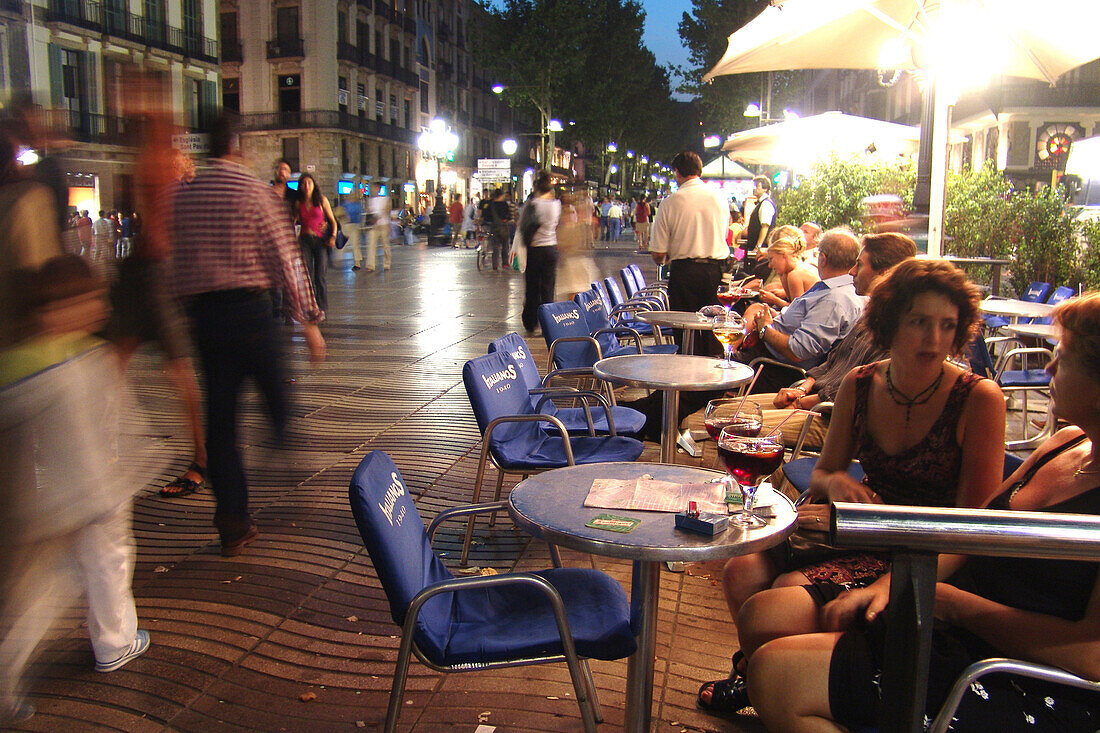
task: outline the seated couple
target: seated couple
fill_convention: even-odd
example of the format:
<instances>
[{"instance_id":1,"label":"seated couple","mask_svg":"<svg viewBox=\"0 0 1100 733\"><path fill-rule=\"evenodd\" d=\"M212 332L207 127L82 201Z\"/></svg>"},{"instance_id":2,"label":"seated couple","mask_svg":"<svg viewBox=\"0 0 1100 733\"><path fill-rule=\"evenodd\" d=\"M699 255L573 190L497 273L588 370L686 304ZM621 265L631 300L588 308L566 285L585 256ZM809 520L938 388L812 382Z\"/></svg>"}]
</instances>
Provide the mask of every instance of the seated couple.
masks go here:
<instances>
[{"instance_id":1,"label":"seated couple","mask_svg":"<svg viewBox=\"0 0 1100 733\"><path fill-rule=\"evenodd\" d=\"M944 361L945 356L962 348L977 322L977 294L959 273L942 262L914 261L901 264L873 293L866 319L879 344L890 346L890 359L852 372L841 387L825 447L812 477L811 492L818 500L1091 513L1100 511L1100 453L1093 447L1100 430L1100 297L1094 294L1061 305L1054 316L1063 338L1049 369L1054 414L1073 425L1052 437L1000 486L1003 458L1004 403L999 388ZM797 558L775 554L738 558L728 563L722 583L739 632L740 646L730 679L705 684L700 690L700 706L727 713L752 704L770 730L796 732L854 729L877 724L883 637L883 613L888 600L888 559L865 554L849 555L801 568ZM1057 666L1091 679L1100 678L1100 594L1096 563L1023 559L941 556L934 637L927 712L933 716L959 672L975 660L1005 655ZM965 702L954 730L1097 730L1097 696L1071 693L1027 680L994 678ZM811 503L799 508L799 528L818 528L826 523L828 505ZM863 484L852 481L844 470L853 456L861 459L868 476Z\"/></svg>"}]
</instances>

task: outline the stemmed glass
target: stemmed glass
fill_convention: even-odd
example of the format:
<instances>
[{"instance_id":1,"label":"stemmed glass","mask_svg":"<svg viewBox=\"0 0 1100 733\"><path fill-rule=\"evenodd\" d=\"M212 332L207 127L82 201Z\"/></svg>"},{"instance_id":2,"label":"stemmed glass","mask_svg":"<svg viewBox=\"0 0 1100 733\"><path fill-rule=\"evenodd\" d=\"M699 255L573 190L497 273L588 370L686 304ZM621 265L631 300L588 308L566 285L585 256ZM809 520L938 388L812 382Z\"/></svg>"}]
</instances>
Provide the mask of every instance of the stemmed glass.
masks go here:
<instances>
[{"instance_id":1,"label":"stemmed glass","mask_svg":"<svg viewBox=\"0 0 1100 733\"><path fill-rule=\"evenodd\" d=\"M705 426L712 439L717 439L724 428L730 428L731 432L744 437L756 437L760 432L762 425L762 415L760 406L755 402L736 397L737 398L722 398L710 400L707 404L704 412Z\"/></svg>"},{"instance_id":2,"label":"stemmed glass","mask_svg":"<svg viewBox=\"0 0 1100 733\"><path fill-rule=\"evenodd\" d=\"M732 281L728 280L724 280L719 284L716 295L720 304L726 309L727 313L731 312L733 305L738 301L741 296L740 287L734 285Z\"/></svg>"},{"instance_id":3,"label":"stemmed glass","mask_svg":"<svg viewBox=\"0 0 1100 733\"><path fill-rule=\"evenodd\" d=\"M738 515L731 517L730 522L744 527L761 526L767 522L752 513L757 489L764 477L772 474L782 465L784 448L778 435L769 435L761 437L748 437L738 434L736 428L727 427L722 430L718 438L718 453L731 477L739 486L742 502L742 508Z\"/></svg>"},{"instance_id":4,"label":"stemmed glass","mask_svg":"<svg viewBox=\"0 0 1100 733\"><path fill-rule=\"evenodd\" d=\"M745 338L745 324L743 318L735 312L730 311L722 315L714 316L713 321L713 327L712 332L716 339L722 344L725 354L725 361L715 365L720 368L733 368L732 354Z\"/></svg>"}]
</instances>

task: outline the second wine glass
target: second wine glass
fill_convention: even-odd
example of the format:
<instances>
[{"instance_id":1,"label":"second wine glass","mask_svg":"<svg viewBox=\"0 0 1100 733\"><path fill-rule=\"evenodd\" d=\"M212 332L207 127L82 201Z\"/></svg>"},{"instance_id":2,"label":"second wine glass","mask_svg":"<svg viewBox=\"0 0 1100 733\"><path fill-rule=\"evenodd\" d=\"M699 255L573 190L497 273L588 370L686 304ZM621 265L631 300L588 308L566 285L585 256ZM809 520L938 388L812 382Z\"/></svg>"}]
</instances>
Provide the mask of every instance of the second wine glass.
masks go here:
<instances>
[{"instance_id":1,"label":"second wine glass","mask_svg":"<svg viewBox=\"0 0 1100 733\"><path fill-rule=\"evenodd\" d=\"M764 477L772 474L782 465L784 448L779 436L773 435L758 437L744 437L728 426L722 430L718 438L718 453L729 473L740 489L742 508L738 515L731 517L731 522L745 527L760 526L767 523L753 513L753 508L757 489Z\"/></svg>"},{"instance_id":2,"label":"second wine glass","mask_svg":"<svg viewBox=\"0 0 1100 733\"><path fill-rule=\"evenodd\" d=\"M713 328L712 332L716 339L722 344L725 355L725 360L716 365L720 368L732 368L734 364L732 358L733 353L745 337L745 324L741 316L731 311L723 315L715 316L713 320Z\"/></svg>"}]
</instances>

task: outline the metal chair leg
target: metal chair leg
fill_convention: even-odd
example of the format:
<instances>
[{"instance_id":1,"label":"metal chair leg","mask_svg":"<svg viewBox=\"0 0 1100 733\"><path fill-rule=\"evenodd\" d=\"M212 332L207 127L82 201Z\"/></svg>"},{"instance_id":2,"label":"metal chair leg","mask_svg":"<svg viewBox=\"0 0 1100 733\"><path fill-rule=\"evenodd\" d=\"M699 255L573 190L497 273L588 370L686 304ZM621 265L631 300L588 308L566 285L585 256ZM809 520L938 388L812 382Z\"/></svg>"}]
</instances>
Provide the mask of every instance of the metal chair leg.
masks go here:
<instances>
[{"instance_id":1,"label":"metal chair leg","mask_svg":"<svg viewBox=\"0 0 1100 733\"><path fill-rule=\"evenodd\" d=\"M478 503L480 496L481 486L484 479L485 467L488 456L488 444L482 440L482 450L478 466L473 493L473 499L472 503ZM473 536L474 526L476 517L471 515L467 522L467 526L463 544L463 548L460 560L460 565L464 567L468 565L468 555Z\"/></svg>"},{"instance_id":2,"label":"metal chair leg","mask_svg":"<svg viewBox=\"0 0 1100 733\"><path fill-rule=\"evenodd\" d=\"M588 684L581 667L581 662L577 656L571 643L565 643L567 665L569 669L578 705L580 709L585 733L596 733L596 718L588 691Z\"/></svg>"},{"instance_id":3,"label":"metal chair leg","mask_svg":"<svg viewBox=\"0 0 1100 733\"><path fill-rule=\"evenodd\" d=\"M558 546L553 544L548 543L549 551L553 567L558 568L562 568L563 566Z\"/></svg>"},{"instance_id":4,"label":"metal chair leg","mask_svg":"<svg viewBox=\"0 0 1100 733\"><path fill-rule=\"evenodd\" d=\"M396 733L398 719L400 712L407 676L413 641L413 634L404 632L399 648L399 652L394 672L394 677L387 712L387 716L383 733Z\"/></svg>"},{"instance_id":5,"label":"metal chair leg","mask_svg":"<svg viewBox=\"0 0 1100 733\"><path fill-rule=\"evenodd\" d=\"M504 472L498 468L498 474L494 498L494 502L499 502L501 497ZM490 514L489 526L491 527L495 526L496 518L496 511ZM522 478L526 479L528 475L524 474Z\"/></svg>"},{"instance_id":6,"label":"metal chair leg","mask_svg":"<svg viewBox=\"0 0 1100 733\"><path fill-rule=\"evenodd\" d=\"M601 705L599 703L593 676L587 659L580 661L581 667L589 693L589 698L592 708L594 717L597 723L604 722Z\"/></svg>"}]
</instances>

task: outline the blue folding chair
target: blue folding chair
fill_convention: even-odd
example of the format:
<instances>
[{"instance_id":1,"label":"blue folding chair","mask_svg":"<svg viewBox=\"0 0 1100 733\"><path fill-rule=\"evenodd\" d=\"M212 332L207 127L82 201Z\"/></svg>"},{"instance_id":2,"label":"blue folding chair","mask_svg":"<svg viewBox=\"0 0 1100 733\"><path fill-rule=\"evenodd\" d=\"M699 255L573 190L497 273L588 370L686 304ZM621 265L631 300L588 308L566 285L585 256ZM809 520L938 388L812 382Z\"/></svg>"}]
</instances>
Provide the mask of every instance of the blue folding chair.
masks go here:
<instances>
[{"instance_id":1,"label":"blue folding chair","mask_svg":"<svg viewBox=\"0 0 1100 733\"><path fill-rule=\"evenodd\" d=\"M1027 302L1039 303L1044 301L1050 291L1051 287L1050 283L1038 282L1031 282L1025 292L1020 299ZM993 331L1001 328L1009 324L1009 320L997 315L987 315L982 317L986 327Z\"/></svg>"},{"instance_id":2,"label":"blue folding chair","mask_svg":"<svg viewBox=\"0 0 1100 733\"><path fill-rule=\"evenodd\" d=\"M642 269L636 262L626 266L633 274L638 287L643 290L650 289L659 289L667 292L667 281L659 281L651 285L647 283Z\"/></svg>"},{"instance_id":3,"label":"blue folding chair","mask_svg":"<svg viewBox=\"0 0 1100 733\"><path fill-rule=\"evenodd\" d=\"M1053 358L1052 350L1044 347L1023 347L1010 349L1000 356L995 365L986 342L980 333L967 345L966 354L972 371L995 381L1006 394L1020 393L1023 411L1022 420L1022 439L1017 441L1006 441L1006 449L1011 450L1021 450L1031 448L1053 433L1053 419L1048 410L1046 426L1036 435L1029 437L1026 430L1029 423L1028 395L1033 392L1043 392L1049 390L1050 376L1044 368ZM1028 368L1027 357L1037 355L1044 358L1042 368ZM1006 368L1021 359L1023 368L1014 370Z\"/></svg>"},{"instance_id":4,"label":"blue folding chair","mask_svg":"<svg viewBox=\"0 0 1100 733\"><path fill-rule=\"evenodd\" d=\"M661 309L667 309L667 289L659 287L650 287L646 285L640 269L636 264L620 269L620 276L628 300L636 298L657 298L661 303Z\"/></svg>"},{"instance_id":5,"label":"blue folding chair","mask_svg":"<svg viewBox=\"0 0 1100 733\"><path fill-rule=\"evenodd\" d=\"M572 300L580 309L590 333L612 330L618 327L629 328L643 336L651 336L654 340L654 345L662 344L665 331L635 318L637 311L652 310L649 306L633 306L631 300L618 308L610 315L604 310L601 300L593 290L577 293ZM647 348L647 353L665 353L664 351L655 352ZM675 353L675 350L670 350L666 353Z\"/></svg>"},{"instance_id":6,"label":"blue folding chair","mask_svg":"<svg viewBox=\"0 0 1100 733\"><path fill-rule=\"evenodd\" d=\"M609 397L610 404L590 409L586 405L579 407L560 407L555 404L552 395L573 398L580 394L578 390L565 391L548 389L556 372L550 372L545 379L540 378L538 368L531 356L531 351L525 340L517 333L513 332L491 342L488 347L488 353L507 352L516 363L525 382L535 411L556 417L570 433L594 431L598 433L638 433L644 426L646 419L644 414L633 409L614 404L613 391Z\"/></svg>"},{"instance_id":7,"label":"blue folding chair","mask_svg":"<svg viewBox=\"0 0 1100 733\"><path fill-rule=\"evenodd\" d=\"M411 654L434 671L455 672L566 661L586 732L593 733L602 717L587 658L614 660L629 656L637 649L630 623L629 601L621 585L605 573L592 569L555 568L534 572L455 578L432 550L431 539L440 523L448 518L503 508L502 504L460 507L441 512L426 530L397 467L386 453L375 450L364 457L352 477L349 489L350 505L359 531L389 602L391 617L402 629L384 731L395 732L402 704Z\"/></svg>"},{"instance_id":8,"label":"blue folding chair","mask_svg":"<svg viewBox=\"0 0 1100 733\"><path fill-rule=\"evenodd\" d=\"M549 352L549 369L566 369L591 368L599 359L628 354L649 353L669 354L677 352L675 344L643 345L637 330L622 326L590 330L586 319L579 306L570 300L540 305L537 314ZM618 342L621 335L633 342L623 346Z\"/></svg>"},{"instance_id":9,"label":"blue folding chair","mask_svg":"<svg viewBox=\"0 0 1100 733\"><path fill-rule=\"evenodd\" d=\"M463 369L463 382L482 437L482 445L473 493L474 503L479 500L487 464L491 461L498 471L494 501L500 501L504 474L519 474L524 478L533 473L578 464L637 460L643 449L643 442L614 434L602 436L570 436L564 424L557 417L536 412L520 368L507 352L499 351L467 361ZM462 555L462 564L466 563L474 527L474 518L470 518ZM557 435L549 435L542 428L547 423L556 429Z\"/></svg>"}]
</instances>

